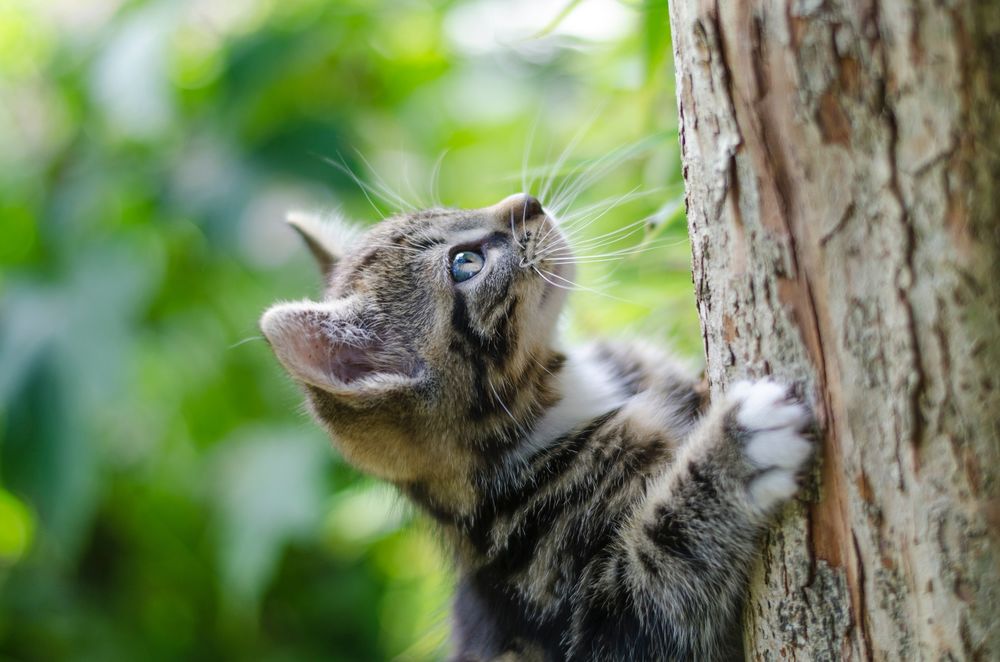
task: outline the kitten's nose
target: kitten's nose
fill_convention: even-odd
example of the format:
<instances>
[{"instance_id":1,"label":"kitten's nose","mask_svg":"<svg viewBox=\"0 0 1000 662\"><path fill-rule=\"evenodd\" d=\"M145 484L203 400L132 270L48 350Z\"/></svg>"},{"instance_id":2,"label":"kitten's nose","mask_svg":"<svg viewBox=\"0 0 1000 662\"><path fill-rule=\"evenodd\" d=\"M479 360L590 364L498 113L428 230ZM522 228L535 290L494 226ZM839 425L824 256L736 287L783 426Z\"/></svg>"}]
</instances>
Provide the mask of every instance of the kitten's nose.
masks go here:
<instances>
[{"instance_id":1,"label":"kitten's nose","mask_svg":"<svg viewBox=\"0 0 1000 662\"><path fill-rule=\"evenodd\" d=\"M543 206L538 199L531 195L526 193L519 193L507 197L495 206L505 220L512 218L517 221L525 221L544 214Z\"/></svg>"}]
</instances>

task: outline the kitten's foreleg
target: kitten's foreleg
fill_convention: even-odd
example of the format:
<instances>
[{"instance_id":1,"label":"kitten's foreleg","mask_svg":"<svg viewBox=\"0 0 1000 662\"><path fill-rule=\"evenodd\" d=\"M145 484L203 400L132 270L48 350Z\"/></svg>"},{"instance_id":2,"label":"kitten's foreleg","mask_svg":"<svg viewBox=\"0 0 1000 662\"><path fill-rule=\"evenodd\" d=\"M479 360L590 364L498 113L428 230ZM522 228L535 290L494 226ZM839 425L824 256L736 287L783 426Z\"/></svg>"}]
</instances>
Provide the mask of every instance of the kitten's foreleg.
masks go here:
<instances>
[{"instance_id":1,"label":"kitten's foreleg","mask_svg":"<svg viewBox=\"0 0 1000 662\"><path fill-rule=\"evenodd\" d=\"M586 614L606 603L633 612L637 629L666 657L705 660L726 659L725 643L732 640L749 568L770 512L796 492L797 475L812 454L812 445L802 433L812 419L806 406L790 397L786 388L770 381L737 384L722 403L715 403L667 472L649 485L646 499L624 530L621 545L593 574L578 624L594 620ZM622 643L603 642L580 629L581 651L621 650Z\"/></svg>"}]
</instances>

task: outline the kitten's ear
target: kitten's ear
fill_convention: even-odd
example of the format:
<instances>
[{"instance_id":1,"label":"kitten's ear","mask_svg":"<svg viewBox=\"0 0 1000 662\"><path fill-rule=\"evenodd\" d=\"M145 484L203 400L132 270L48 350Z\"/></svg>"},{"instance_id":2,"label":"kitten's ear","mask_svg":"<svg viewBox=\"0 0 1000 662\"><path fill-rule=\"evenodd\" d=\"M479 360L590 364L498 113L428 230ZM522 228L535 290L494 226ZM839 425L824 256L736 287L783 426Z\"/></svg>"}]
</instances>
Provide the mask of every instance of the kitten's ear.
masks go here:
<instances>
[{"instance_id":1,"label":"kitten's ear","mask_svg":"<svg viewBox=\"0 0 1000 662\"><path fill-rule=\"evenodd\" d=\"M335 395L353 397L388 392L400 387L413 386L422 376L422 365L418 358L401 343L395 343L379 337L366 323L366 305L355 296L346 299L322 303L308 301L276 304L266 311L260 321L260 327L281 363L296 379Z\"/></svg>"},{"instance_id":2,"label":"kitten's ear","mask_svg":"<svg viewBox=\"0 0 1000 662\"><path fill-rule=\"evenodd\" d=\"M324 277L329 277L335 263L349 251L351 246L361 234L360 229L336 213L322 214L297 211L288 213L286 221L303 239L316 260Z\"/></svg>"}]
</instances>

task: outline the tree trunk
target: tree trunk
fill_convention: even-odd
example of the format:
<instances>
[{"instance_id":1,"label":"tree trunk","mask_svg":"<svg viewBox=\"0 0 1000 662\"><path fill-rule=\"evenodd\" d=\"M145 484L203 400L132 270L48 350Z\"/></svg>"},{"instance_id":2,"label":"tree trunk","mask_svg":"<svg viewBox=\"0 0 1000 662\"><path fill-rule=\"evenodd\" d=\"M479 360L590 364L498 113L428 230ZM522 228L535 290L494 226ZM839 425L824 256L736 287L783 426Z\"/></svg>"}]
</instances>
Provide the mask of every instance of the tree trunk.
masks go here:
<instances>
[{"instance_id":1,"label":"tree trunk","mask_svg":"<svg viewBox=\"0 0 1000 662\"><path fill-rule=\"evenodd\" d=\"M1000 240L996 201L1000 192L1000 3L989 0L671 0L671 10L694 279L712 390L719 393L737 378L770 374L798 385L813 404L823 431L820 462L801 499L784 511L766 542L746 606L744 636L748 658L764 660L1000 660L1000 286Z\"/></svg>"}]
</instances>

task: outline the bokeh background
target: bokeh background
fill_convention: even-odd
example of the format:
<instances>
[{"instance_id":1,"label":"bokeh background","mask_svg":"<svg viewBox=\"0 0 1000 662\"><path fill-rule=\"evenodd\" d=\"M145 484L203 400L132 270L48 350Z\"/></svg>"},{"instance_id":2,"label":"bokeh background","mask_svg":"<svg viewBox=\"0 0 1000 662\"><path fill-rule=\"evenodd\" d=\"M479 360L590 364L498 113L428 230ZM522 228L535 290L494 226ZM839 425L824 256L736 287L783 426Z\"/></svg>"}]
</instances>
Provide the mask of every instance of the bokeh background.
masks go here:
<instances>
[{"instance_id":1,"label":"bokeh background","mask_svg":"<svg viewBox=\"0 0 1000 662\"><path fill-rule=\"evenodd\" d=\"M669 343L695 360L700 350L683 216L666 0L0 0L0 658L16 660L436 660L445 656L450 568L430 526L387 489L344 466L302 410L300 394L279 369L255 327L260 312L275 299L317 295L318 274L282 220L288 209L337 209L367 224L405 204L489 205L526 185L537 195L579 181L580 195L571 206L582 243L625 226L609 246L583 243L584 264L565 328L572 338L633 333Z\"/></svg>"}]
</instances>

